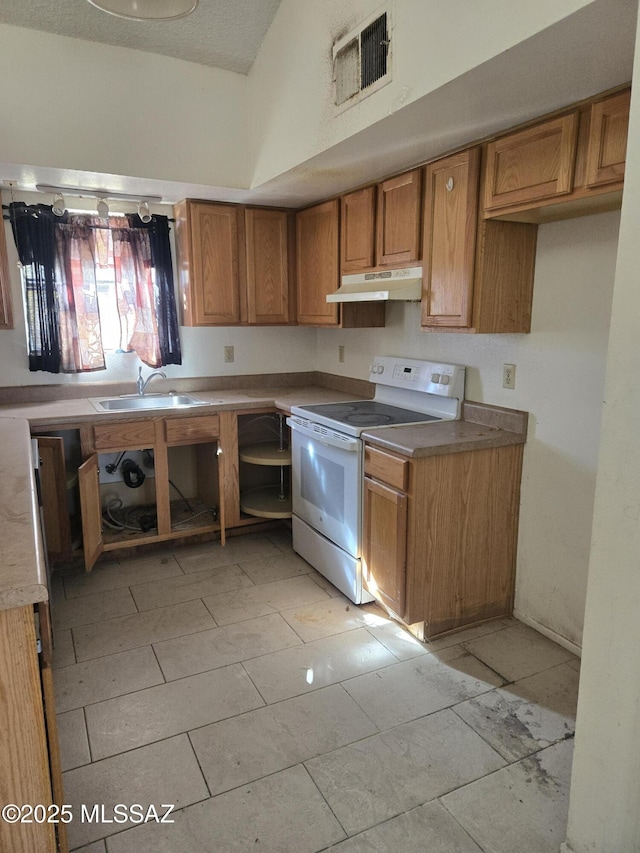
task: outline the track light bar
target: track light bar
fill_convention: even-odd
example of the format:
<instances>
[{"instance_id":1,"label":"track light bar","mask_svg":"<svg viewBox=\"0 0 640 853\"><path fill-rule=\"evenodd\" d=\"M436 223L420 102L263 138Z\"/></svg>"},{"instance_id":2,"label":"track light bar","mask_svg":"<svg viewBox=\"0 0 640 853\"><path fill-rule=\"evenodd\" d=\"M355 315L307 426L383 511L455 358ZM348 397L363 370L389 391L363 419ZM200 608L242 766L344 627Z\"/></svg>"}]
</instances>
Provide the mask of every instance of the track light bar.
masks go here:
<instances>
[{"instance_id":1,"label":"track light bar","mask_svg":"<svg viewBox=\"0 0 640 853\"><path fill-rule=\"evenodd\" d=\"M126 193L104 189L64 186L59 186L44 184L36 184L36 190L44 193L69 195L76 196L88 196L100 199L107 199L128 200L136 202L157 203L162 202L162 196L134 194Z\"/></svg>"}]
</instances>

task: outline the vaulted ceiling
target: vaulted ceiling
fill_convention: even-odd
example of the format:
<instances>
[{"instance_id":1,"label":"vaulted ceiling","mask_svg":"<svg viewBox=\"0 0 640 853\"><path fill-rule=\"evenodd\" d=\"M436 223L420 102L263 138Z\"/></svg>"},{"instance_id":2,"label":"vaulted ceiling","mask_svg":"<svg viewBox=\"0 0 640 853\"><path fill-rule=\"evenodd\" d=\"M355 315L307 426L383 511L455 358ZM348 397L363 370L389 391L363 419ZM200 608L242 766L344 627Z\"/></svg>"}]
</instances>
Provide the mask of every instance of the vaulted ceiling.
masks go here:
<instances>
[{"instance_id":1,"label":"vaulted ceiling","mask_svg":"<svg viewBox=\"0 0 640 853\"><path fill-rule=\"evenodd\" d=\"M0 22L86 40L121 46L164 55L244 74L248 73L281 0L201 0L192 15L170 22L139 22L122 19L99 10L85 0L10 0L0 3Z\"/></svg>"}]
</instances>

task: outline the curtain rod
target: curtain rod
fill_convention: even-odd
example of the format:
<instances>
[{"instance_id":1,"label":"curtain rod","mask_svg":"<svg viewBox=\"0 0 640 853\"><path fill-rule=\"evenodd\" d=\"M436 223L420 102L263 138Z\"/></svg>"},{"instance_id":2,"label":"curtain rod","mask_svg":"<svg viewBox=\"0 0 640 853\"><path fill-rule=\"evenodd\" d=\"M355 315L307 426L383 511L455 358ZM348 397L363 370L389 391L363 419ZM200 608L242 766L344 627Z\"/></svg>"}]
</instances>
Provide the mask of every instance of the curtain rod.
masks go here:
<instances>
[{"instance_id":1,"label":"curtain rod","mask_svg":"<svg viewBox=\"0 0 640 853\"><path fill-rule=\"evenodd\" d=\"M108 226L89 225L85 227L94 228L102 228L107 229L110 227ZM7 214L3 214L2 219L9 221L11 220L11 216ZM173 218L167 218L168 223L175 223L176 220ZM2 204L2 210L9 210L9 206ZM96 215L94 214L81 212L76 215ZM27 207L32 207L35 205L27 205ZM156 215L157 214L152 214L152 217Z\"/></svg>"}]
</instances>

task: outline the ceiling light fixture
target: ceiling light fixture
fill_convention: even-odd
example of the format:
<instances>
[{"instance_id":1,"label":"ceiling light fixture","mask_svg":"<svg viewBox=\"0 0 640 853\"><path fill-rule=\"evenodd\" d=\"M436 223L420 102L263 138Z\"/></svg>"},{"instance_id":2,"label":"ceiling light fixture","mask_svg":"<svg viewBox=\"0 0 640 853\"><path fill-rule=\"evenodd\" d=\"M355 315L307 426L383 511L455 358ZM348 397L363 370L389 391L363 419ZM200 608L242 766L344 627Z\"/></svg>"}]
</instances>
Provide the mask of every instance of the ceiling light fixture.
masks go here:
<instances>
[{"instance_id":1,"label":"ceiling light fixture","mask_svg":"<svg viewBox=\"0 0 640 853\"><path fill-rule=\"evenodd\" d=\"M52 206L52 211L54 215L60 217L64 215L66 208L64 197L62 193L56 192L54 195Z\"/></svg>"},{"instance_id":2,"label":"ceiling light fixture","mask_svg":"<svg viewBox=\"0 0 640 853\"><path fill-rule=\"evenodd\" d=\"M112 15L130 20L141 21L169 21L181 18L193 12L198 4L198 0L87 0L96 8Z\"/></svg>"},{"instance_id":3,"label":"ceiling light fixture","mask_svg":"<svg viewBox=\"0 0 640 853\"><path fill-rule=\"evenodd\" d=\"M141 200L138 205L138 215L143 223L147 223L151 222L152 216L149 209L148 201Z\"/></svg>"},{"instance_id":4,"label":"ceiling light fixture","mask_svg":"<svg viewBox=\"0 0 640 853\"><path fill-rule=\"evenodd\" d=\"M144 194L146 195L135 194L113 191L108 189L65 186L59 186L47 184L36 184L36 190L40 192L52 194L61 194L81 197L86 196L101 199L115 199L135 202L158 203L162 202L162 196Z\"/></svg>"},{"instance_id":5,"label":"ceiling light fixture","mask_svg":"<svg viewBox=\"0 0 640 853\"><path fill-rule=\"evenodd\" d=\"M97 204L97 211L98 215L102 218L107 218L109 214L109 207L107 202L104 198L100 198Z\"/></svg>"}]
</instances>

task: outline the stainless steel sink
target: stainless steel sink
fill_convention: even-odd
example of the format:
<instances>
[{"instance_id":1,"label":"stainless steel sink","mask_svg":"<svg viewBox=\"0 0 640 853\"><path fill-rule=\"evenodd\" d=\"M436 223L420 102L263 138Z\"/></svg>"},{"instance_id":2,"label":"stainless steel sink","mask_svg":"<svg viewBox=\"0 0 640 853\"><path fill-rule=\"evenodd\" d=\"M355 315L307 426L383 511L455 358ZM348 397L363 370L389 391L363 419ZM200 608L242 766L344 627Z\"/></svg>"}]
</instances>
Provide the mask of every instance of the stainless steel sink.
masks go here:
<instances>
[{"instance_id":1,"label":"stainless steel sink","mask_svg":"<svg viewBox=\"0 0 640 853\"><path fill-rule=\"evenodd\" d=\"M116 397L107 399L97 398L89 399L96 411L121 411L186 408L207 405L208 403L186 394L150 394L141 396L137 395Z\"/></svg>"}]
</instances>

